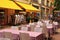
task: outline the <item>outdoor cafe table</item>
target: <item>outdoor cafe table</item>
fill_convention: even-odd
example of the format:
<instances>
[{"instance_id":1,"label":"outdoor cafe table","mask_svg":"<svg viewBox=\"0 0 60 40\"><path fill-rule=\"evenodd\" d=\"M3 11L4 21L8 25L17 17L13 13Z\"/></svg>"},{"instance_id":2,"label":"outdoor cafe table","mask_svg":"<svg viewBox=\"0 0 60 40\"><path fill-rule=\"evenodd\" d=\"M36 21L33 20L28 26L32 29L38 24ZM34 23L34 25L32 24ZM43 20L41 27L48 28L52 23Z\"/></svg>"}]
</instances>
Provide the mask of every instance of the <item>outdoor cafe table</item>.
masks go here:
<instances>
[{"instance_id":1,"label":"outdoor cafe table","mask_svg":"<svg viewBox=\"0 0 60 40\"><path fill-rule=\"evenodd\" d=\"M7 29L3 29L5 30L0 30L0 32L11 32L13 35L13 39L17 40L19 36L18 36L20 32L23 33L28 33L30 36L31 40L42 40L43 39L42 35L43 37L42 32L36 32L24 31L19 30Z\"/></svg>"},{"instance_id":2,"label":"outdoor cafe table","mask_svg":"<svg viewBox=\"0 0 60 40\"><path fill-rule=\"evenodd\" d=\"M50 24L48 26L46 26L48 30L48 31L50 34L53 34L53 31L54 31L54 26L51 25ZM40 27L40 25L35 25L32 23L30 25L29 24L25 25L26 27L28 27L28 31L31 31L31 27ZM24 27L24 26L20 26L19 28ZM32 26L29 26L32 25ZM33 26L34 25L34 26Z\"/></svg>"}]
</instances>

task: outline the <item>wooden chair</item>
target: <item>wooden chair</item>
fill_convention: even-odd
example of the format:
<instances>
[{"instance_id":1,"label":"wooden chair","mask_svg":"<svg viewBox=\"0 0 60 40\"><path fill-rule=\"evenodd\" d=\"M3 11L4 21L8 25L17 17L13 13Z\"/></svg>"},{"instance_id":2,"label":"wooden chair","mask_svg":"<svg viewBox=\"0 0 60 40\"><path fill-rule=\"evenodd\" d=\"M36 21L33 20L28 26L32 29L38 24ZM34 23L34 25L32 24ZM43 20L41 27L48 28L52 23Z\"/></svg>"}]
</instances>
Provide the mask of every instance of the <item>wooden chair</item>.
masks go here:
<instances>
[{"instance_id":1,"label":"wooden chair","mask_svg":"<svg viewBox=\"0 0 60 40\"><path fill-rule=\"evenodd\" d=\"M0 32L0 38L4 38L4 33L2 32Z\"/></svg>"},{"instance_id":2,"label":"wooden chair","mask_svg":"<svg viewBox=\"0 0 60 40\"><path fill-rule=\"evenodd\" d=\"M11 29L18 30L18 26L11 26Z\"/></svg>"},{"instance_id":3,"label":"wooden chair","mask_svg":"<svg viewBox=\"0 0 60 40\"><path fill-rule=\"evenodd\" d=\"M32 26L30 27L30 31L34 31L34 28L36 27Z\"/></svg>"},{"instance_id":4,"label":"wooden chair","mask_svg":"<svg viewBox=\"0 0 60 40\"><path fill-rule=\"evenodd\" d=\"M47 40L48 40L49 35L48 30L45 23L44 24L42 27L44 29L42 30L44 35Z\"/></svg>"},{"instance_id":5,"label":"wooden chair","mask_svg":"<svg viewBox=\"0 0 60 40\"><path fill-rule=\"evenodd\" d=\"M34 23L30 23L30 31L34 31L35 26Z\"/></svg>"},{"instance_id":6,"label":"wooden chair","mask_svg":"<svg viewBox=\"0 0 60 40\"><path fill-rule=\"evenodd\" d=\"M13 40L12 35L12 33L10 32L4 32L4 38L9 38L7 39Z\"/></svg>"},{"instance_id":7,"label":"wooden chair","mask_svg":"<svg viewBox=\"0 0 60 40\"><path fill-rule=\"evenodd\" d=\"M11 40L8 38L0 38L0 40Z\"/></svg>"},{"instance_id":8,"label":"wooden chair","mask_svg":"<svg viewBox=\"0 0 60 40\"><path fill-rule=\"evenodd\" d=\"M19 37L20 35L20 40L30 40L29 34L25 33L20 33Z\"/></svg>"},{"instance_id":9,"label":"wooden chair","mask_svg":"<svg viewBox=\"0 0 60 40\"><path fill-rule=\"evenodd\" d=\"M21 27L21 30L24 31L28 31L28 27Z\"/></svg>"},{"instance_id":10,"label":"wooden chair","mask_svg":"<svg viewBox=\"0 0 60 40\"><path fill-rule=\"evenodd\" d=\"M34 30L36 32L42 32L42 28L38 27L35 27Z\"/></svg>"}]
</instances>

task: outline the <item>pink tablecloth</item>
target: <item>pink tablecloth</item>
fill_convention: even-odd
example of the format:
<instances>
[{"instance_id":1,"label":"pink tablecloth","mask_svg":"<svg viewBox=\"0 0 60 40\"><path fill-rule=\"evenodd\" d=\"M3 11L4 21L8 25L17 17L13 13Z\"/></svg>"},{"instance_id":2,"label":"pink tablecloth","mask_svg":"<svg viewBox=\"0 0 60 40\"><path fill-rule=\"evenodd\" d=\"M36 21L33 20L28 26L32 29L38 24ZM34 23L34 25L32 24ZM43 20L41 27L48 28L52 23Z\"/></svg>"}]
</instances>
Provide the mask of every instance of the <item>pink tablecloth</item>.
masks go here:
<instances>
[{"instance_id":1,"label":"pink tablecloth","mask_svg":"<svg viewBox=\"0 0 60 40\"><path fill-rule=\"evenodd\" d=\"M0 30L0 32L4 32L2 31L7 32L11 32L13 34L13 38L14 40L18 40L18 36L19 38L18 34L19 36L19 32L24 33L28 33L30 35L31 39L32 40L42 40L42 32L35 32L23 31L19 30L7 29L3 29L5 30Z\"/></svg>"}]
</instances>

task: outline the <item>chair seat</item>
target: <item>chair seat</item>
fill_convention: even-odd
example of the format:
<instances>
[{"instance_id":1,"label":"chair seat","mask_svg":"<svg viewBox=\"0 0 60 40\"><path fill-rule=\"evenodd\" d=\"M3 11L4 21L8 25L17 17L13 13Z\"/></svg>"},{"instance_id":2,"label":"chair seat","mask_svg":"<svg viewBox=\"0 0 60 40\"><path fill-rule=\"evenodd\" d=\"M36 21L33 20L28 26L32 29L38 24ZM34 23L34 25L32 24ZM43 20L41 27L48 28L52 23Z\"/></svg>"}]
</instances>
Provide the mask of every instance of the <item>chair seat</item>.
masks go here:
<instances>
[{"instance_id":1,"label":"chair seat","mask_svg":"<svg viewBox=\"0 0 60 40\"><path fill-rule=\"evenodd\" d=\"M28 27L21 27L21 30L26 31L28 31Z\"/></svg>"},{"instance_id":2,"label":"chair seat","mask_svg":"<svg viewBox=\"0 0 60 40\"><path fill-rule=\"evenodd\" d=\"M4 38L7 39L13 40L12 35L12 33L10 32L3 32L4 34Z\"/></svg>"},{"instance_id":3,"label":"chair seat","mask_svg":"<svg viewBox=\"0 0 60 40\"><path fill-rule=\"evenodd\" d=\"M20 35L20 40L30 40L30 37L28 33L20 33L19 37Z\"/></svg>"},{"instance_id":4,"label":"chair seat","mask_svg":"<svg viewBox=\"0 0 60 40\"><path fill-rule=\"evenodd\" d=\"M0 40L10 40L12 39L6 38L0 38Z\"/></svg>"}]
</instances>

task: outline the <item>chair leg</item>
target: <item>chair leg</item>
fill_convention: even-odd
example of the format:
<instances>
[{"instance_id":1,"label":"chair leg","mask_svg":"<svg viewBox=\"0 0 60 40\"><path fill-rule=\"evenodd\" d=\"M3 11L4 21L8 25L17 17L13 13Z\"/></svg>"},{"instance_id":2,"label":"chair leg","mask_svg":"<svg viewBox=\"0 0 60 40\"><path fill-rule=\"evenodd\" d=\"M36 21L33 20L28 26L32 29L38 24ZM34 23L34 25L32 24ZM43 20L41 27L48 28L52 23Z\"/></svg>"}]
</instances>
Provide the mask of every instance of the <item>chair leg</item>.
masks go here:
<instances>
[{"instance_id":1,"label":"chair leg","mask_svg":"<svg viewBox=\"0 0 60 40\"><path fill-rule=\"evenodd\" d=\"M48 37L47 40L52 40L52 37Z\"/></svg>"}]
</instances>

